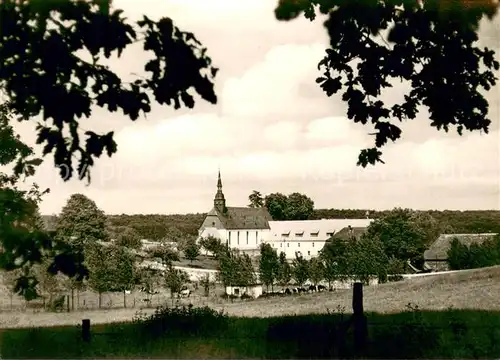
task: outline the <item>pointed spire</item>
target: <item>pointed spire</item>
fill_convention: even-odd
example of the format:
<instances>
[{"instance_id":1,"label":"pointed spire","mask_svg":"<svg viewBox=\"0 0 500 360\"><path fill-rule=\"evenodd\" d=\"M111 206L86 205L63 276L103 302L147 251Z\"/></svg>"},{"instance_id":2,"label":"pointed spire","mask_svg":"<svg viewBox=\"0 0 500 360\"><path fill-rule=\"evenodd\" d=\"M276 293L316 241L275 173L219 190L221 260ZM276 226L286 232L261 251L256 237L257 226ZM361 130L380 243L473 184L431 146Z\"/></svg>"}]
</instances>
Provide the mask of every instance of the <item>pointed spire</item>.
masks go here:
<instances>
[{"instance_id":1,"label":"pointed spire","mask_svg":"<svg viewBox=\"0 0 500 360\"><path fill-rule=\"evenodd\" d=\"M220 167L218 171L217 192L214 199L214 205L216 209L220 212L224 213L226 209L225 199L224 196L222 189L222 184L220 172Z\"/></svg>"},{"instance_id":2,"label":"pointed spire","mask_svg":"<svg viewBox=\"0 0 500 360\"><path fill-rule=\"evenodd\" d=\"M218 170L218 175L217 188L221 190L222 190L222 184L220 170L220 166Z\"/></svg>"}]
</instances>

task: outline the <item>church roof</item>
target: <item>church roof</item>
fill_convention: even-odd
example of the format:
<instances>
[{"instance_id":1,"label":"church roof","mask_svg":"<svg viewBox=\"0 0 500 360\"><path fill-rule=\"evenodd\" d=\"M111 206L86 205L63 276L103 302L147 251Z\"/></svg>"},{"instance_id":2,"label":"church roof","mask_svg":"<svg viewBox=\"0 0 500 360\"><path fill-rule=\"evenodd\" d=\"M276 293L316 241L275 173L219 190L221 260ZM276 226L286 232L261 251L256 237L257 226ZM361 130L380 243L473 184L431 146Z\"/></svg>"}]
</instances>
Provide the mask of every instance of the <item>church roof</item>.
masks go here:
<instances>
[{"instance_id":1,"label":"church roof","mask_svg":"<svg viewBox=\"0 0 500 360\"><path fill-rule=\"evenodd\" d=\"M216 212L225 229L269 229L269 223L272 219L266 208L236 207L227 207L227 212L223 214L224 213Z\"/></svg>"}]
</instances>

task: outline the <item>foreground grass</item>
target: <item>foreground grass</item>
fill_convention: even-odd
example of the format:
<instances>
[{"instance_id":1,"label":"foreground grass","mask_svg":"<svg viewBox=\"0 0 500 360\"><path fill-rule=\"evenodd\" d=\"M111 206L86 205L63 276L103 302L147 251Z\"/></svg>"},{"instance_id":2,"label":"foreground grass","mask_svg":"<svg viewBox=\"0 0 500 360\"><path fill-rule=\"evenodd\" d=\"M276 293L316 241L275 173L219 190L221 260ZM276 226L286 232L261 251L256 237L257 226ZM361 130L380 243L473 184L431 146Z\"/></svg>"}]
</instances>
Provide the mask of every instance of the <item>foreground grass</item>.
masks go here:
<instances>
[{"instance_id":1,"label":"foreground grass","mask_svg":"<svg viewBox=\"0 0 500 360\"><path fill-rule=\"evenodd\" d=\"M233 317L225 318L223 325L216 325L203 332L197 330L205 327L204 321L189 325L189 321L163 322L162 332L154 335L139 323L96 325L92 327L92 343L82 343L79 327L60 327L2 330L0 334L1 358L86 358L109 357L208 358L334 358L354 356L355 350L352 343L352 330L343 331L341 325L347 316L337 313L333 314L259 318L243 318ZM500 358L500 312L464 310L448 310L444 311L409 311L397 314L367 313L369 328L369 342L362 356L368 358Z\"/></svg>"}]
</instances>

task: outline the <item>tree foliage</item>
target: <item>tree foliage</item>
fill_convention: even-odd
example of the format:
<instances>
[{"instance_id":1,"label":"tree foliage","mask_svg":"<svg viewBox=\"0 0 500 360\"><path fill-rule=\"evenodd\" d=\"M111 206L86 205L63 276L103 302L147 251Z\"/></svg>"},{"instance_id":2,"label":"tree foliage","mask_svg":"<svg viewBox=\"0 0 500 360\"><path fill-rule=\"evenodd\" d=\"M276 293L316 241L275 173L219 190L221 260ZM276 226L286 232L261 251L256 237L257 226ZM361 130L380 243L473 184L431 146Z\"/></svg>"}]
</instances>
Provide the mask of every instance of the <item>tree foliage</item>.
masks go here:
<instances>
[{"instance_id":1,"label":"tree foliage","mask_svg":"<svg viewBox=\"0 0 500 360\"><path fill-rule=\"evenodd\" d=\"M33 274L32 267L48 259L52 259L47 269L53 274L60 272L71 277L76 276L81 279L85 274L81 254L75 254L71 247L54 239L43 228L43 222L39 213L38 206L42 198L49 190L41 191L37 184L33 184L29 190L21 190L18 186L19 182L35 174L36 167L42 163L41 159L33 157L34 153L32 148L23 143L10 124L12 112L9 104L1 104L0 109L0 164L7 172L12 165L10 173L0 171L0 246L2 250L0 254L0 269L8 271L19 276L14 286L14 291L28 300L38 297L37 288L38 281Z\"/></svg>"},{"instance_id":2,"label":"tree foliage","mask_svg":"<svg viewBox=\"0 0 500 360\"><path fill-rule=\"evenodd\" d=\"M308 264L308 267L309 279L314 285L318 285L321 281L325 279L325 266L323 262L319 257L315 257L310 260Z\"/></svg>"},{"instance_id":3,"label":"tree foliage","mask_svg":"<svg viewBox=\"0 0 500 360\"><path fill-rule=\"evenodd\" d=\"M432 217L407 209L396 208L382 217L373 221L367 228L366 236L371 239L379 241L383 244L385 254L389 257L393 257L405 261L410 260L415 266L420 267L423 265L423 253L433 241L435 241L439 235L439 228Z\"/></svg>"},{"instance_id":4,"label":"tree foliage","mask_svg":"<svg viewBox=\"0 0 500 360\"><path fill-rule=\"evenodd\" d=\"M98 241L109 241L109 235L106 229L106 218L104 212L98 208L95 202L82 194L72 194L63 208L60 215L57 219L56 228L56 238L64 242L70 243L82 249L86 243Z\"/></svg>"},{"instance_id":5,"label":"tree foliage","mask_svg":"<svg viewBox=\"0 0 500 360\"><path fill-rule=\"evenodd\" d=\"M310 198L303 194L297 193L292 193L287 196L281 193L273 193L266 196L265 195L264 204L273 220L306 220L311 218L314 210L314 203Z\"/></svg>"},{"instance_id":6,"label":"tree foliage","mask_svg":"<svg viewBox=\"0 0 500 360\"><path fill-rule=\"evenodd\" d=\"M184 285L189 281L189 276L184 270L176 269L171 264L165 274L165 286L170 289L172 301L173 301L174 295L180 293Z\"/></svg>"},{"instance_id":7,"label":"tree foliage","mask_svg":"<svg viewBox=\"0 0 500 360\"><path fill-rule=\"evenodd\" d=\"M85 261L89 271L88 283L91 288L100 294L107 292L120 292L131 289L135 284L137 276L137 271L135 265L135 259L125 248L113 245L102 245L98 243L90 243L85 246Z\"/></svg>"},{"instance_id":8,"label":"tree foliage","mask_svg":"<svg viewBox=\"0 0 500 360\"><path fill-rule=\"evenodd\" d=\"M219 239L212 236L209 236L205 238L201 238L199 241L199 245L205 250L210 252L214 256L217 258L218 254L219 254L223 251L224 251L225 247Z\"/></svg>"},{"instance_id":9,"label":"tree foliage","mask_svg":"<svg viewBox=\"0 0 500 360\"><path fill-rule=\"evenodd\" d=\"M184 248L184 256L192 262L194 260L200 255L200 247L196 242L194 239L186 242L186 244Z\"/></svg>"},{"instance_id":10,"label":"tree foliage","mask_svg":"<svg viewBox=\"0 0 500 360\"><path fill-rule=\"evenodd\" d=\"M248 198L250 202L249 207L256 208L260 208L264 206L264 199L262 195L259 191L255 190L253 190L251 194L250 194Z\"/></svg>"},{"instance_id":11,"label":"tree foliage","mask_svg":"<svg viewBox=\"0 0 500 360\"><path fill-rule=\"evenodd\" d=\"M120 246L123 246L132 249L136 249L136 250L140 249L142 245L140 236L136 230L130 227L122 227L116 235L116 239L115 243Z\"/></svg>"},{"instance_id":12,"label":"tree foliage","mask_svg":"<svg viewBox=\"0 0 500 360\"><path fill-rule=\"evenodd\" d=\"M293 260L292 265L292 277L295 282L300 286L301 286L308 280L310 276L308 262L301 256L297 255L295 259Z\"/></svg>"},{"instance_id":13,"label":"tree foliage","mask_svg":"<svg viewBox=\"0 0 500 360\"><path fill-rule=\"evenodd\" d=\"M165 246L160 246L152 249L148 251L151 257L157 258L161 259L163 265L169 266L170 265L175 261L179 261L180 260L179 253L176 251L172 249Z\"/></svg>"},{"instance_id":14,"label":"tree foliage","mask_svg":"<svg viewBox=\"0 0 500 360\"><path fill-rule=\"evenodd\" d=\"M349 250L349 244L338 238L335 237L328 241L320 252L320 259L322 259L324 263L324 276L330 286L332 282L345 280L350 271L349 264L349 257L352 253Z\"/></svg>"},{"instance_id":15,"label":"tree foliage","mask_svg":"<svg viewBox=\"0 0 500 360\"><path fill-rule=\"evenodd\" d=\"M218 256L218 271L219 281L225 286L249 286L255 283L256 279L255 272L250 257L246 254L241 254L236 250L227 248Z\"/></svg>"},{"instance_id":16,"label":"tree foliage","mask_svg":"<svg viewBox=\"0 0 500 360\"><path fill-rule=\"evenodd\" d=\"M492 239L480 244L474 243L470 245L462 244L456 237L452 240L450 247L447 253L447 261L451 270L456 270L471 269L491 266L500 265L500 236L497 235Z\"/></svg>"},{"instance_id":17,"label":"tree foliage","mask_svg":"<svg viewBox=\"0 0 500 360\"><path fill-rule=\"evenodd\" d=\"M384 250L384 245L379 239L370 237L365 234L361 238L361 240L350 243L348 247L348 274L357 280L361 281L368 284L371 278L378 278L379 282L384 282L387 278L387 268L389 260Z\"/></svg>"},{"instance_id":18,"label":"tree foliage","mask_svg":"<svg viewBox=\"0 0 500 360\"><path fill-rule=\"evenodd\" d=\"M279 270L279 261L277 253L275 249L273 249L271 245L267 243L262 243L260 247L259 271L260 275L260 280L266 287L273 286L277 278Z\"/></svg>"},{"instance_id":19,"label":"tree foliage","mask_svg":"<svg viewBox=\"0 0 500 360\"><path fill-rule=\"evenodd\" d=\"M286 254L284 252L280 252L279 257L279 261L277 277L277 281L281 286L285 286L289 284L291 280L292 276L292 271L291 267L286 258Z\"/></svg>"},{"instance_id":20,"label":"tree foliage","mask_svg":"<svg viewBox=\"0 0 500 360\"><path fill-rule=\"evenodd\" d=\"M489 105L483 94L497 84L495 73L500 67L493 50L477 46L479 21L486 16L491 20L497 12L499 4L493 0L479 2L426 0L420 1L397 0L393 1L364 0L360 1L280 0L275 12L278 20L290 20L302 13L311 21L315 19L317 5L320 12L329 17L324 24L330 39L330 46L317 66L323 74L315 80L329 97L342 91L342 100L347 103L347 117L355 123L370 124L374 127L374 146L360 151L358 165L364 166L382 161L380 149L390 140L394 142L401 137L402 131L397 122L415 119L421 107L427 109L431 126L447 132L454 126L460 135L466 130L488 132L491 122L488 118ZM385 89L392 87L395 82L403 82L408 88L402 100L392 105L386 104L383 99Z\"/></svg>"},{"instance_id":21,"label":"tree foliage","mask_svg":"<svg viewBox=\"0 0 500 360\"><path fill-rule=\"evenodd\" d=\"M110 0L97 0L81 1L62 0L58 1L3 1L1 7L2 11L0 56L3 64L0 70L0 86L6 95L14 112L24 121L31 121L42 114L44 122L37 125L38 143L44 145L44 155L51 153L63 179L68 181L74 173L73 159L78 158L78 177L90 179L90 168L105 151L109 157L118 150L112 132L102 134L86 129L82 140L79 119L91 116L93 107L98 106L112 112L120 110L128 119L135 120L151 111L152 101L178 109L182 106L193 108L195 104L194 93L210 103L217 103L212 82L217 71L212 65L205 49L192 33L181 31L167 16L155 21L145 17L136 23L132 23L125 18L122 10L113 8ZM145 75L126 83L107 66L102 65L102 60L115 56L122 57L123 51L136 42L142 42L144 51L151 55L151 60L144 64ZM88 61L77 55L78 51L90 55Z\"/></svg>"}]
</instances>

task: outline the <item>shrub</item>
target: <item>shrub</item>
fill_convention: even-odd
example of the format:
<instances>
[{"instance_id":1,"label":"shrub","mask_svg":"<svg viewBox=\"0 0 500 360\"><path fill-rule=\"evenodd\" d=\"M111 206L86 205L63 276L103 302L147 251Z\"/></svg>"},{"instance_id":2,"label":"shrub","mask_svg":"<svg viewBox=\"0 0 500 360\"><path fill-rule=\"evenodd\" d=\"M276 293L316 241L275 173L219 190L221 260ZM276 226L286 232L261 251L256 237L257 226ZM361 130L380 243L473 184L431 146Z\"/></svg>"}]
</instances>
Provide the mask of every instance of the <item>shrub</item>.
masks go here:
<instances>
[{"instance_id":1,"label":"shrub","mask_svg":"<svg viewBox=\"0 0 500 360\"><path fill-rule=\"evenodd\" d=\"M221 311L217 311L207 307L195 307L191 304L187 306L177 306L173 307L161 306L156 309L155 313L149 316L139 313L135 317L134 322L140 326L143 334L149 337L159 337L167 335L184 336L214 336L227 329L229 323L227 315Z\"/></svg>"}]
</instances>

